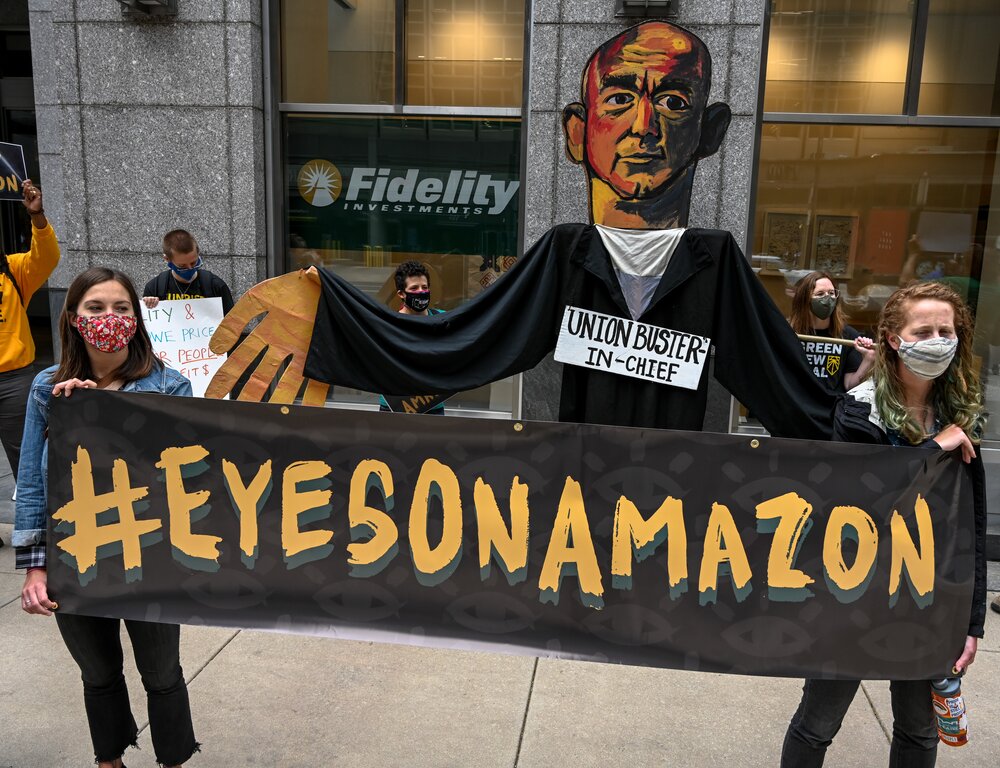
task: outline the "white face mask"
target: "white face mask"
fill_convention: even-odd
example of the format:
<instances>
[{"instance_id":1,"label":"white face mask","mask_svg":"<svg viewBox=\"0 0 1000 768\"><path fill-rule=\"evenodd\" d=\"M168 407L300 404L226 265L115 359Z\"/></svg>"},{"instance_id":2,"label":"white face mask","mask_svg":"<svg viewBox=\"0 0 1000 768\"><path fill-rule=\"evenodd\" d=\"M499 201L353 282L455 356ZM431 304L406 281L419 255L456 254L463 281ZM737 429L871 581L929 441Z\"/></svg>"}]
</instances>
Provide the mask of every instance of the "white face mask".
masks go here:
<instances>
[{"instance_id":1,"label":"white face mask","mask_svg":"<svg viewBox=\"0 0 1000 768\"><path fill-rule=\"evenodd\" d=\"M941 337L936 337L931 339L909 342L900 340L899 355L905 366L918 377L929 380L937 378L947 370L956 352L958 343L957 339L949 339Z\"/></svg>"}]
</instances>

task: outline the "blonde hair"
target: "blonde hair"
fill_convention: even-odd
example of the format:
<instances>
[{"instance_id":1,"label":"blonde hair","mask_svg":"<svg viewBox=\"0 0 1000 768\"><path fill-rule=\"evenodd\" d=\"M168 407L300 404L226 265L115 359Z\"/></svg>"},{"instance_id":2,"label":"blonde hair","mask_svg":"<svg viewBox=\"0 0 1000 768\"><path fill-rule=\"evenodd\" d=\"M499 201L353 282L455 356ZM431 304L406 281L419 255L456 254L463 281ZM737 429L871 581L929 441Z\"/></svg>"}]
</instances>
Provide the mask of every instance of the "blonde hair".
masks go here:
<instances>
[{"instance_id":1,"label":"blonde hair","mask_svg":"<svg viewBox=\"0 0 1000 768\"><path fill-rule=\"evenodd\" d=\"M890 296L881 313L877 334L877 356L872 372L875 382L875 405L884 424L897 432L912 445L929 438L921 419L915 418L905 404L904 387L899 372L899 354L889 343L889 335L896 335L906 325L910 304L923 300L936 300L950 304L954 312L954 323L958 344L955 356L946 371L934 380L931 392L931 401L940 424L957 424L975 444L980 442L986 419L978 372L974 366L972 349L973 321L969 308L953 289L941 283L923 282L899 289Z\"/></svg>"}]
</instances>

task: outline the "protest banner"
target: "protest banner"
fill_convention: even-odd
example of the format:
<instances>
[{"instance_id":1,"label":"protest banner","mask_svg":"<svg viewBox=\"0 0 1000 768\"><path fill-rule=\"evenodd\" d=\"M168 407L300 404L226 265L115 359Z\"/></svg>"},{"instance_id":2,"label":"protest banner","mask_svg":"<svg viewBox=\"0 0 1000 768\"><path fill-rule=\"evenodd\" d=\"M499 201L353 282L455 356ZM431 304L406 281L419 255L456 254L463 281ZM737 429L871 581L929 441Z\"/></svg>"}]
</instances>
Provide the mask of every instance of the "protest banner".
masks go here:
<instances>
[{"instance_id":1,"label":"protest banner","mask_svg":"<svg viewBox=\"0 0 1000 768\"><path fill-rule=\"evenodd\" d=\"M26 165L22 145L0 142L0 200L21 201L23 196L21 187L24 180L27 176Z\"/></svg>"},{"instance_id":2,"label":"protest banner","mask_svg":"<svg viewBox=\"0 0 1000 768\"><path fill-rule=\"evenodd\" d=\"M972 489L965 464L941 451L587 425L438 418L425 417L83 390L50 405L48 585L62 612L314 632L349 637L737 673L816 677L927 679L945 674L962 650L968 628L974 568Z\"/></svg>"},{"instance_id":3,"label":"protest banner","mask_svg":"<svg viewBox=\"0 0 1000 768\"><path fill-rule=\"evenodd\" d=\"M222 300L218 297L196 299L160 301L154 309L143 307L143 319L155 353L165 364L177 370L190 380L195 397L203 397L212 377L226 359L226 355L216 355L209 347L209 340L223 318Z\"/></svg>"}]
</instances>

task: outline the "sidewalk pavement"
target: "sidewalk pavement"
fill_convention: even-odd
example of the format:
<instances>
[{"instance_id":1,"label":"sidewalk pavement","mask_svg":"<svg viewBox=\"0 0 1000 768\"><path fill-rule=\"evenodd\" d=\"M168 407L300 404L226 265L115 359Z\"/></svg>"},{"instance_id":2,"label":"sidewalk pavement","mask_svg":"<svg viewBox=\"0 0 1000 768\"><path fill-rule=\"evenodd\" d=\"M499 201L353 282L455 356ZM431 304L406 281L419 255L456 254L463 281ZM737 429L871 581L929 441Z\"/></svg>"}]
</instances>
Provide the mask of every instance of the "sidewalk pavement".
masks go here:
<instances>
[{"instance_id":1,"label":"sidewalk pavement","mask_svg":"<svg viewBox=\"0 0 1000 768\"><path fill-rule=\"evenodd\" d=\"M731 768L777 766L785 727L799 701L799 680L745 677L352 642L318 637L204 627L183 628L182 657L202 752L189 762L189 766L330 766L388 768L540 768L677 767L724 766ZM61 641L54 620L26 615L20 608L21 574L14 571L11 547L0 551L0 768L81 768L93 764L78 671ZM997 768L1000 758L1000 615L989 611L986 638L963 687L970 712L971 742L961 749L940 746L938 766ZM892 719L887 682L865 683L826 759L828 767L867 768L886 764ZM140 751L130 750L125 757L130 768L152 768L155 764L145 714L144 695L126 642L126 674L140 731ZM1000 586L1000 564L993 564L992 587ZM10 525L0 524L0 536L9 541Z\"/></svg>"}]
</instances>

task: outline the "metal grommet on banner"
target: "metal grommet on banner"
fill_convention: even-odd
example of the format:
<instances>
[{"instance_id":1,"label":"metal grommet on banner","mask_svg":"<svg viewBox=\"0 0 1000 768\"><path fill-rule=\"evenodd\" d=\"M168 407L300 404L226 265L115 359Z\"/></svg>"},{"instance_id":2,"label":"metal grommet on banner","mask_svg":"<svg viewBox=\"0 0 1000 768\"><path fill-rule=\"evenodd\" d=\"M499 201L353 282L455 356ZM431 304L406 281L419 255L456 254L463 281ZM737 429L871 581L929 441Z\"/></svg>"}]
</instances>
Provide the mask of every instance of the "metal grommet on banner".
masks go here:
<instances>
[{"instance_id":1,"label":"metal grommet on banner","mask_svg":"<svg viewBox=\"0 0 1000 768\"><path fill-rule=\"evenodd\" d=\"M760 441L755 438L750 441L750 446L753 448L758 448L760 445Z\"/></svg>"},{"instance_id":2,"label":"metal grommet on banner","mask_svg":"<svg viewBox=\"0 0 1000 768\"><path fill-rule=\"evenodd\" d=\"M513 426L514 431L518 432L522 431L524 427L522 423L518 422L516 422Z\"/></svg>"},{"instance_id":3,"label":"metal grommet on banner","mask_svg":"<svg viewBox=\"0 0 1000 768\"><path fill-rule=\"evenodd\" d=\"M290 410L288 406L281 406L281 410L280 408L281 413L285 415L289 414Z\"/></svg>"}]
</instances>

